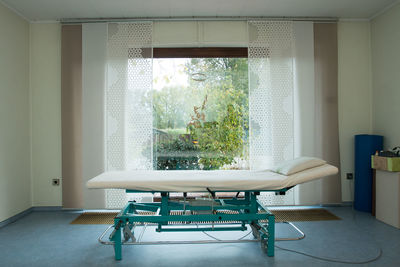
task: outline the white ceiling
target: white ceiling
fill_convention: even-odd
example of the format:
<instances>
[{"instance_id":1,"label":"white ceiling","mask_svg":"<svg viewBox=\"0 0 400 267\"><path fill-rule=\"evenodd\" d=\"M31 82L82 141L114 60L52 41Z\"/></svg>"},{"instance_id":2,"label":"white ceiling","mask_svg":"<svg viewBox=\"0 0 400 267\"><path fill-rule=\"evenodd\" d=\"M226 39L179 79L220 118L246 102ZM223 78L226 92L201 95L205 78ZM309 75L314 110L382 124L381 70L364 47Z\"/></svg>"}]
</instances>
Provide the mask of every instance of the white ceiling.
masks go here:
<instances>
[{"instance_id":1,"label":"white ceiling","mask_svg":"<svg viewBox=\"0 0 400 267\"><path fill-rule=\"evenodd\" d=\"M78 18L112 18L145 17L217 16L257 16L280 17L284 16L293 17L331 17L361 19L367 19L378 13L399 0L0 0L7 6L26 18L31 21L42 21Z\"/></svg>"}]
</instances>

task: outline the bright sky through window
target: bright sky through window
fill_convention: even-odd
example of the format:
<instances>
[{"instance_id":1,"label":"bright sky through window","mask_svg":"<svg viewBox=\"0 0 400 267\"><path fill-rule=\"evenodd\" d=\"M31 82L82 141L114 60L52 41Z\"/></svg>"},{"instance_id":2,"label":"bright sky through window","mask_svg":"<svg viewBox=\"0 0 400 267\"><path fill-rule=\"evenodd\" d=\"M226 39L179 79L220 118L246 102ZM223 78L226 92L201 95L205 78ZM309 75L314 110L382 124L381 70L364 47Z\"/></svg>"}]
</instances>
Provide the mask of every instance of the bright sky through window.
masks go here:
<instances>
[{"instance_id":1,"label":"bright sky through window","mask_svg":"<svg viewBox=\"0 0 400 267\"><path fill-rule=\"evenodd\" d=\"M154 59L153 66L153 72L154 76L153 83L153 89L159 91L168 86L180 86L184 88L189 86L189 81L188 83L189 76L184 70L186 64L190 63L190 59L185 58L179 59L181 58L169 59L161 58L159 59Z\"/></svg>"}]
</instances>

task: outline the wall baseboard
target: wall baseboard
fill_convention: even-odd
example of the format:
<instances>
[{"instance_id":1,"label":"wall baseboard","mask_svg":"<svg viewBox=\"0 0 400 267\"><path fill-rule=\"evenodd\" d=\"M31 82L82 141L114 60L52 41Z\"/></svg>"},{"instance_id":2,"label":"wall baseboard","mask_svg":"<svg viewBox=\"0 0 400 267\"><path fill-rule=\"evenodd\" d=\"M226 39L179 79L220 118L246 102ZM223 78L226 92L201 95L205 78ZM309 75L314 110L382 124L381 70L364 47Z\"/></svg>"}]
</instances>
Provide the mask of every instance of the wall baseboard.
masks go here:
<instances>
[{"instance_id":1,"label":"wall baseboard","mask_svg":"<svg viewBox=\"0 0 400 267\"><path fill-rule=\"evenodd\" d=\"M39 206L35 207L32 207L33 211L61 211L63 210L62 206Z\"/></svg>"},{"instance_id":2,"label":"wall baseboard","mask_svg":"<svg viewBox=\"0 0 400 267\"><path fill-rule=\"evenodd\" d=\"M347 207L352 207L353 205L353 201L343 201L342 204L342 206Z\"/></svg>"},{"instance_id":3,"label":"wall baseboard","mask_svg":"<svg viewBox=\"0 0 400 267\"><path fill-rule=\"evenodd\" d=\"M322 207L350 207L354 204L353 203L352 201L346 201L344 202L338 203L324 204L319 205Z\"/></svg>"},{"instance_id":4,"label":"wall baseboard","mask_svg":"<svg viewBox=\"0 0 400 267\"><path fill-rule=\"evenodd\" d=\"M5 220L0 222L0 228L1 228L18 220L24 217L33 212L37 212L37 211L41 212L48 211L61 211L63 210L61 206L39 206L37 207L32 207L25 210Z\"/></svg>"},{"instance_id":5,"label":"wall baseboard","mask_svg":"<svg viewBox=\"0 0 400 267\"><path fill-rule=\"evenodd\" d=\"M5 220L0 222L0 228L1 228L16 221L25 216L29 214L34 210L32 206L31 208L26 209L26 210L19 213Z\"/></svg>"}]
</instances>

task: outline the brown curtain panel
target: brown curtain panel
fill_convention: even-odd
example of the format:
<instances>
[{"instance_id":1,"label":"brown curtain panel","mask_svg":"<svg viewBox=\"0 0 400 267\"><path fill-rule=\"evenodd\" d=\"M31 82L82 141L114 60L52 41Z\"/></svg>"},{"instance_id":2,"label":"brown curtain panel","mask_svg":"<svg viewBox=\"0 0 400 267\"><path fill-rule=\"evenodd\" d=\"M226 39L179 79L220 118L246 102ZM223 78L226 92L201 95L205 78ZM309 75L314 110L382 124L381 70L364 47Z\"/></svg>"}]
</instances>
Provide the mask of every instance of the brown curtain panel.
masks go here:
<instances>
[{"instance_id":1,"label":"brown curtain panel","mask_svg":"<svg viewBox=\"0 0 400 267\"><path fill-rule=\"evenodd\" d=\"M340 168L339 141L338 118L338 56L337 33L337 23L314 23L314 53L315 75L315 128L316 126L315 141L316 155L321 158L325 159L328 163ZM322 204L333 203L341 203L341 179L339 174L322 179L321 200Z\"/></svg>"},{"instance_id":2,"label":"brown curtain panel","mask_svg":"<svg viewBox=\"0 0 400 267\"><path fill-rule=\"evenodd\" d=\"M82 172L82 25L62 25L62 41L61 76L62 120L62 179L63 177L62 198L63 208L81 209L83 205Z\"/></svg>"}]
</instances>

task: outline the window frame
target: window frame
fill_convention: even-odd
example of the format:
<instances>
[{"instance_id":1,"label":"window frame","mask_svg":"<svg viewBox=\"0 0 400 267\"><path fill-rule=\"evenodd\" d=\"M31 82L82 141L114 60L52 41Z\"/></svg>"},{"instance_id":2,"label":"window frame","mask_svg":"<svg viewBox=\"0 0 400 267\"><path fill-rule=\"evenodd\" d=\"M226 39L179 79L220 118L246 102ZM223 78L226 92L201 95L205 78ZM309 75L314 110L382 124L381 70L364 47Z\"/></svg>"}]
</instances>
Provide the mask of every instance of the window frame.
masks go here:
<instances>
[{"instance_id":1,"label":"window frame","mask_svg":"<svg viewBox=\"0 0 400 267\"><path fill-rule=\"evenodd\" d=\"M153 58L248 58L248 47L206 47L196 48L192 47L178 48L172 48L153 48Z\"/></svg>"}]
</instances>

